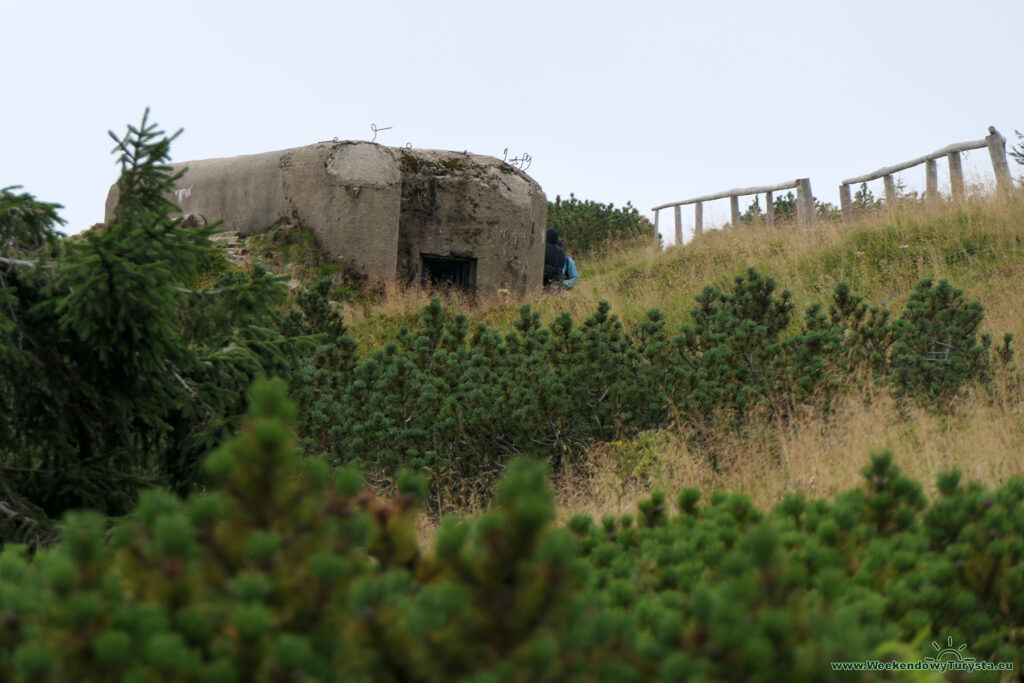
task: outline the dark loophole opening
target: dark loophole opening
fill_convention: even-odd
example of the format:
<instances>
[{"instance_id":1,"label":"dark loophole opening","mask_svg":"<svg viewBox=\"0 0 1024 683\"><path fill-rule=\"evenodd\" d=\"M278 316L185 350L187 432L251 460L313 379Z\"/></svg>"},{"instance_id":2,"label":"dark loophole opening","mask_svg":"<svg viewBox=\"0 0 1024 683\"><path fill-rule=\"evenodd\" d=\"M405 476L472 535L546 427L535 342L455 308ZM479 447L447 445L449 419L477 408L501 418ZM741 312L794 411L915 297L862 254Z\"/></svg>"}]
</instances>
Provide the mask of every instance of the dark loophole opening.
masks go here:
<instances>
[{"instance_id":1,"label":"dark loophole opening","mask_svg":"<svg viewBox=\"0 0 1024 683\"><path fill-rule=\"evenodd\" d=\"M421 285L425 287L438 286L445 286L457 288L469 292L475 291L477 259L468 257L448 256L441 256L421 253Z\"/></svg>"}]
</instances>

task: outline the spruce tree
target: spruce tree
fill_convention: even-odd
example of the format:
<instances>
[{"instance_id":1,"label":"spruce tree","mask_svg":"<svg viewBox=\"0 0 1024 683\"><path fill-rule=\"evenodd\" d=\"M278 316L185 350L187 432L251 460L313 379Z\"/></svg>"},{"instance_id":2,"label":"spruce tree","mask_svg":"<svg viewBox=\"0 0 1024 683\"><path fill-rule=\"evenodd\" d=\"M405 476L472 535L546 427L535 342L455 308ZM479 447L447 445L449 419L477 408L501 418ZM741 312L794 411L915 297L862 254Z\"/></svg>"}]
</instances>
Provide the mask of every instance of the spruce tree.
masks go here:
<instances>
[{"instance_id":1,"label":"spruce tree","mask_svg":"<svg viewBox=\"0 0 1024 683\"><path fill-rule=\"evenodd\" d=\"M216 286L193 291L188 286L198 267L209 261L215 248L208 238L216 227L186 227L170 197L182 173L167 165L172 139L148 121L148 112L121 137L111 133L122 170L117 184L118 202L109 221L77 238L57 240L58 206L4 190L0 207L0 480L0 496L17 510L21 523L0 528L0 542L26 533L70 508L89 507L111 515L126 512L138 488L158 481L183 491L196 481L200 457L222 438L245 409L244 390L255 376L289 373L293 343L276 331L278 316L274 305L287 295L282 283L260 271L219 281Z\"/></svg>"}]
</instances>

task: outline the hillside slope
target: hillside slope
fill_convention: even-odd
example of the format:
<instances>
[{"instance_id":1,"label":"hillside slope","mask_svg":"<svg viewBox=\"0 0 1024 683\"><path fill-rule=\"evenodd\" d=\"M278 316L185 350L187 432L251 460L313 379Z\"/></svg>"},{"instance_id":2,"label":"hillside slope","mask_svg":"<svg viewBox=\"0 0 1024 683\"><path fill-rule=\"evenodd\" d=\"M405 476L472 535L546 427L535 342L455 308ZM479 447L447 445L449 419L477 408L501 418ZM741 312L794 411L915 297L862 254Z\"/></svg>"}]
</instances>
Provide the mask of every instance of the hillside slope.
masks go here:
<instances>
[{"instance_id":1,"label":"hillside slope","mask_svg":"<svg viewBox=\"0 0 1024 683\"><path fill-rule=\"evenodd\" d=\"M637 319L649 308L658 308L677 326L688 320L697 293L708 283L724 288L736 274L751 265L792 292L798 313L817 301L827 305L835 283L845 282L869 303L901 311L915 283L925 278L949 280L970 301L980 301L986 314L980 329L998 340L1008 331L1020 340L1024 331L1024 295L1020 294L1024 269L1024 203L1019 196L1002 201L977 200L960 207L909 205L868 217L853 225L822 224L815 232L803 232L792 226L771 229L765 226L712 232L691 244L666 250L662 255L639 249L595 264L586 264L583 287L557 302L581 313L604 297L623 318ZM801 490L813 495L831 495L857 482L864 459L871 450L892 448L903 468L921 481L932 483L938 470L959 466L969 478L996 484L1024 473L1024 401L1014 381L1005 377L998 398L978 390L958 399L943 413L897 404L883 387L848 395L831 415L808 414L784 425L751 424L744 434L721 434L727 465L718 473L710 467L705 453L688 442L685 432L669 430L649 434L633 443L605 445L592 452L591 476L567 479L561 496L566 507L600 512L629 507L652 487L676 490L685 485L746 491L761 505L780 500L787 491ZM550 300L541 304L548 311L557 306Z\"/></svg>"},{"instance_id":2,"label":"hillside slope","mask_svg":"<svg viewBox=\"0 0 1024 683\"><path fill-rule=\"evenodd\" d=\"M653 308L665 314L667 334L676 335L691 319L696 297L708 284L726 290L737 275L752 267L792 294L795 319L783 335L798 333L804 309L817 302L827 308L836 284L843 281L868 304L889 309L895 319L902 311L915 284L922 279L945 279L985 309L980 331L998 341L1007 332L1024 339L1024 296L1019 292L1024 265L1024 197L996 200L977 198L959 206L910 203L865 216L851 226L824 222L813 231L801 231L795 225L755 226L710 231L691 243L659 251L648 243L607 245L602 256L579 262L583 281L572 291L544 294L528 302L546 325L564 310L581 322L604 300L630 330ZM860 479L859 468L871 450L890 448L909 475L929 483L940 469L959 466L969 478L997 485L1013 474L1023 474L1024 401L1014 379L1020 362L1015 360L996 394L975 388L940 411L895 401L886 387L865 385L845 396L825 415L813 409L779 422L767 414L747 422L742 432L716 431L713 439L696 442L685 423L645 433L631 440L597 444L570 470L555 473L564 515L579 510L600 514L625 511L656 487L672 491L685 486L747 491L759 505L771 504L793 489L813 495L832 495ZM359 294L340 280L331 292L363 356L391 341L402 325L415 329L432 294L418 288ZM523 302L512 300L472 300L456 293L444 296L446 309L466 314L471 330L480 322L500 331L511 331ZM295 270L288 262L303 261L303 251L266 264L272 269ZM333 274L319 267L320 276Z\"/></svg>"},{"instance_id":3,"label":"hillside slope","mask_svg":"<svg viewBox=\"0 0 1024 683\"><path fill-rule=\"evenodd\" d=\"M711 231L691 243L659 252L649 245L613 245L602 258L580 263L582 282L574 291L543 295L530 303L546 323L565 310L581 321L604 299L629 328L654 307L665 315L669 334L676 334L689 319L696 295L709 284L726 290L734 278L751 266L792 293L797 321L812 303L828 304L835 284L845 282L869 304L889 308L896 318L917 282L925 278L946 279L969 300L981 302L985 315L980 331L999 341L1007 331L1020 340L1024 334L1024 295L1020 294L1024 260L1024 199L1018 196L996 201L977 198L960 206L908 204L864 217L852 226L824 222L810 233L789 225ZM999 395L973 389L941 411L897 403L885 387L866 387L843 398L826 417L813 410L782 423L769 419L749 422L742 433L719 433L713 444L692 442L684 426L648 432L633 440L595 446L581 465L556 477L564 515L580 510L598 514L626 510L655 487L673 491L685 485L747 491L760 506L779 500L786 491L801 490L813 495L830 495L857 482L861 465L872 449L891 448L908 474L929 483L939 469L959 466L968 478L995 484L1024 471L1024 400L1011 377L1002 377ZM364 351L385 342L402 325L413 324L430 295L416 291L391 292L369 305L342 306L352 333ZM469 315L471 329L478 322L509 330L521 302L509 301L471 302L454 296L446 304Z\"/></svg>"}]
</instances>

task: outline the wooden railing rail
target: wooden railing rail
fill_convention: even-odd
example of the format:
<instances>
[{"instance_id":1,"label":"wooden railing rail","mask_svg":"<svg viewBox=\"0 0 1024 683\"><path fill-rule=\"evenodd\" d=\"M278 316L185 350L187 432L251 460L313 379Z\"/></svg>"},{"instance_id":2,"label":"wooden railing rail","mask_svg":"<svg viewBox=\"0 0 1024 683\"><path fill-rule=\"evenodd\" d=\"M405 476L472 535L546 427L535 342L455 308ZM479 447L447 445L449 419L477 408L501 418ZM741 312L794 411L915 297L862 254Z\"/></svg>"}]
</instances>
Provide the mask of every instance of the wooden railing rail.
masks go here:
<instances>
[{"instance_id":1,"label":"wooden railing rail","mask_svg":"<svg viewBox=\"0 0 1024 683\"><path fill-rule=\"evenodd\" d=\"M658 235L659 212L670 207L674 209L676 245L682 245L682 231L681 206L695 204L695 222L694 235L701 235L703 231L703 203L719 199L730 198L731 224L736 227L741 219L738 200L740 196L766 194L766 222L771 226L774 222L774 212L773 193L782 190L797 189L797 217L799 226L805 228L813 227L815 220L814 202L809 178L802 178L791 181L765 186L733 189L680 201L663 204L652 208L655 216L655 234Z\"/></svg>"},{"instance_id":2,"label":"wooden railing rail","mask_svg":"<svg viewBox=\"0 0 1024 683\"><path fill-rule=\"evenodd\" d=\"M888 204L895 204L898 198L896 184L893 174L916 166L922 163L926 164L926 189L925 198L930 201L939 200L938 185L937 159L948 158L951 191L954 200L962 199L964 192L963 174L960 153L976 149L988 148L996 178L998 192L1005 192L1012 189L1012 181L1006 157L1006 140L994 127L990 126L986 138L979 140L952 144L929 154L898 164L882 168L870 173L843 180L839 187L842 217L844 222L850 222L853 217L853 207L850 186L884 177L885 187L885 199Z\"/></svg>"}]
</instances>

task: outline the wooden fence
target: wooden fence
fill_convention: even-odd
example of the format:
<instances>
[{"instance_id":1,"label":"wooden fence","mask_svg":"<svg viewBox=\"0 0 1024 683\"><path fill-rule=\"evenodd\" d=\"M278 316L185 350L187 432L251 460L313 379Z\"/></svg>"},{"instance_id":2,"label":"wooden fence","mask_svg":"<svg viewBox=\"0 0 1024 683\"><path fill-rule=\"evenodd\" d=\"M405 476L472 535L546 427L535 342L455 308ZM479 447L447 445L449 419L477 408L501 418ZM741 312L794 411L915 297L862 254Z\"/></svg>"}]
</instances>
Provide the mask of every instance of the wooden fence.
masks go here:
<instances>
[{"instance_id":1,"label":"wooden fence","mask_svg":"<svg viewBox=\"0 0 1024 683\"><path fill-rule=\"evenodd\" d=\"M989 135L981 140L951 144L930 154L859 176L843 180L839 187L842 216L845 223L852 219L853 209L850 186L884 177L885 187L885 201L891 205L897 201L897 189L893 174L924 163L926 167L926 200L935 201L939 200L938 185L937 160L945 157L948 161L952 196L954 200L962 199L964 192L963 174L960 153L988 147L997 183L997 191L1004 192L1012 189L1012 181L1006 157L1006 139L991 125L988 130Z\"/></svg>"},{"instance_id":2,"label":"wooden fence","mask_svg":"<svg viewBox=\"0 0 1024 683\"><path fill-rule=\"evenodd\" d=\"M930 154L902 163L880 169L871 173L843 180L839 187L842 218L845 223L851 221L853 209L850 186L884 177L886 202L893 205L897 200L897 189L893 174L926 163L926 198L931 201L938 200L937 159L948 158L951 189L954 200L960 200L965 193L960 153L988 147L995 173L998 191L1003 192L1012 189L1012 181L1006 157L1006 139L991 125L988 136L981 140L952 144ZM740 215L738 200L740 196L766 194L766 222L770 225L774 223L773 192L795 188L797 192L797 219L799 227L810 228L815 224L816 216L814 199L809 178L804 178L769 186L734 189L653 207L656 240L660 239L658 230L660 210L674 208L676 245L682 245L681 206L695 204L695 237L703 233L703 202L730 198L731 225L739 225Z\"/></svg>"},{"instance_id":3,"label":"wooden fence","mask_svg":"<svg viewBox=\"0 0 1024 683\"><path fill-rule=\"evenodd\" d=\"M731 224L736 227L740 221L739 200L741 196L766 194L766 222L770 225L774 223L774 213L773 192L795 188L797 192L797 214L798 224L802 227L810 227L814 225L815 219L814 201L809 178L804 178L767 186L734 189L680 201L667 203L653 208L655 216L655 233L658 234L659 212L664 209L674 208L676 244L682 244L681 206L695 204L695 236L703 233L703 202L726 198L730 198Z\"/></svg>"}]
</instances>

